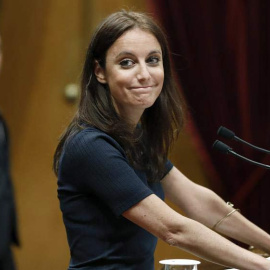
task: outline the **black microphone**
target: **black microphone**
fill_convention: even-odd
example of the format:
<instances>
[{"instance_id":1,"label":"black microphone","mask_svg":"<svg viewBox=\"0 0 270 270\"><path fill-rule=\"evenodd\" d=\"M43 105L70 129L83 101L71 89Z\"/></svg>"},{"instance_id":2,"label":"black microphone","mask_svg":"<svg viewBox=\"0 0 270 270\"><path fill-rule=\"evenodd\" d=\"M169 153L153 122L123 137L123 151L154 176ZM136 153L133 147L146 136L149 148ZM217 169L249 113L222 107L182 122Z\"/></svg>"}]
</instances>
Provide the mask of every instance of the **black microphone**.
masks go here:
<instances>
[{"instance_id":1,"label":"black microphone","mask_svg":"<svg viewBox=\"0 0 270 270\"><path fill-rule=\"evenodd\" d=\"M231 154L243 160L253 164L259 166L263 168L270 169L270 166L262 163L257 162L253 160L247 158L233 151L231 147L230 147L224 143L218 140L216 140L213 145L213 149L214 149L226 154Z\"/></svg>"},{"instance_id":2,"label":"black microphone","mask_svg":"<svg viewBox=\"0 0 270 270\"><path fill-rule=\"evenodd\" d=\"M227 127L220 126L220 127L217 132L218 135L224 137L224 138L232 140L233 139L240 142L245 144L257 150L265 153L270 154L270 151L266 149L258 147L248 142L247 142L240 138L236 136L234 132L226 128Z\"/></svg>"}]
</instances>

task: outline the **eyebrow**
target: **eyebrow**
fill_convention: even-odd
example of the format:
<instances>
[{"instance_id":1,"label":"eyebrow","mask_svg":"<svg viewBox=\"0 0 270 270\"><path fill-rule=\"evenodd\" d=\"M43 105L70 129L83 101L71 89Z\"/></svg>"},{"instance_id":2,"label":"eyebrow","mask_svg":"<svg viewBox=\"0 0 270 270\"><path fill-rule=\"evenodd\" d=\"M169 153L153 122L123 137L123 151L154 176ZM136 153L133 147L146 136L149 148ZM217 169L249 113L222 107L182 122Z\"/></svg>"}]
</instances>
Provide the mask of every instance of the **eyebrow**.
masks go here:
<instances>
[{"instance_id":1,"label":"eyebrow","mask_svg":"<svg viewBox=\"0 0 270 270\"><path fill-rule=\"evenodd\" d=\"M123 55L128 55L135 56L135 54L130 51L124 51L120 52L117 56L116 54L116 58L117 58ZM154 51L150 51L148 55L154 54L158 53L156 54L162 54L160 50L152 50Z\"/></svg>"}]
</instances>

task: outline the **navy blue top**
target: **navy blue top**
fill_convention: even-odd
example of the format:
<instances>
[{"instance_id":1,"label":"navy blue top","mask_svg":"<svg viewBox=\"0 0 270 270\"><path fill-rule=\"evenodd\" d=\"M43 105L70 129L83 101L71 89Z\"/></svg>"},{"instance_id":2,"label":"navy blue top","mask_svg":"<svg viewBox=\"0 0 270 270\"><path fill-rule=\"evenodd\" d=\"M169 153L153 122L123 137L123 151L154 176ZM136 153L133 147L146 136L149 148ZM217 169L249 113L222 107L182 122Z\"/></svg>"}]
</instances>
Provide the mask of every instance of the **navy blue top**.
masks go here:
<instances>
[{"instance_id":1,"label":"navy blue top","mask_svg":"<svg viewBox=\"0 0 270 270\"><path fill-rule=\"evenodd\" d=\"M69 269L102 269L106 270L117 269L123 269L130 270L134 269L147 270L154 269L154 260L153 256L157 241L156 237L135 224L124 218L121 214L149 195L154 193L164 200L164 195L161 184L157 182L148 182L145 173L134 169L130 166L123 149L112 137L97 129L91 127L81 131L72 138L66 145L60 160L58 184L58 196L69 243L71 257ZM166 165L165 176L173 166L169 160Z\"/></svg>"}]
</instances>

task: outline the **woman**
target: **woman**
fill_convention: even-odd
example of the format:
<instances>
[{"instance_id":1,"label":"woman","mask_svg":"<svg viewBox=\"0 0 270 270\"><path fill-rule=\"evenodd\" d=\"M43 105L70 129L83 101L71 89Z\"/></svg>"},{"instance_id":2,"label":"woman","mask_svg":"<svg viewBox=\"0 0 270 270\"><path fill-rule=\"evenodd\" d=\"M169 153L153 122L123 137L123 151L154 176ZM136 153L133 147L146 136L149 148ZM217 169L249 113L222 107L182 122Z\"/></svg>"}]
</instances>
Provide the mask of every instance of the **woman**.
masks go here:
<instances>
[{"instance_id":1,"label":"woman","mask_svg":"<svg viewBox=\"0 0 270 270\"><path fill-rule=\"evenodd\" d=\"M169 244L183 249L206 259L223 265L245 269L270 269L270 262L261 257L235 245L210 229L214 226L218 232L270 252L270 236L250 222L210 190L196 184L188 179L167 160L168 150L178 133L183 123L183 111L172 76L168 48L164 34L152 19L141 13L121 11L111 15L98 27L91 41L87 54L82 77L81 98L78 111L62 137L55 154L54 169L58 176L58 195L69 242L71 257L69 269L153 269L154 265L153 255L158 237ZM186 212L188 218L177 213L164 203L164 194L173 202Z\"/></svg>"}]
</instances>

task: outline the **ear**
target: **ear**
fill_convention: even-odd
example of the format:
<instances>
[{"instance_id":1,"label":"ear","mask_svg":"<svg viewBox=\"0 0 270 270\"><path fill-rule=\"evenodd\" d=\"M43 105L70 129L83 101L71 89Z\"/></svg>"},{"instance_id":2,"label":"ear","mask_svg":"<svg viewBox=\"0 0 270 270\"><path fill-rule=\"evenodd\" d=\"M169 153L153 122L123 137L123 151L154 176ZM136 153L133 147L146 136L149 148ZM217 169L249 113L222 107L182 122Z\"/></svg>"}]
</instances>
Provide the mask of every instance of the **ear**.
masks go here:
<instances>
[{"instance_id":1,"label":"ear","mask_svg":"<svg viewBox=\"0 0 270 270\"><path fill-rule=\"evenodd\" d=\"M105 84L107 83L104 70L103 69L100 65L97 60L95 60L94 69L95 75L97 79L100 83Z\"/></svg>"}]
</instances>

